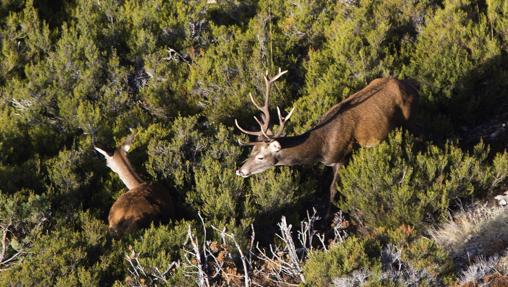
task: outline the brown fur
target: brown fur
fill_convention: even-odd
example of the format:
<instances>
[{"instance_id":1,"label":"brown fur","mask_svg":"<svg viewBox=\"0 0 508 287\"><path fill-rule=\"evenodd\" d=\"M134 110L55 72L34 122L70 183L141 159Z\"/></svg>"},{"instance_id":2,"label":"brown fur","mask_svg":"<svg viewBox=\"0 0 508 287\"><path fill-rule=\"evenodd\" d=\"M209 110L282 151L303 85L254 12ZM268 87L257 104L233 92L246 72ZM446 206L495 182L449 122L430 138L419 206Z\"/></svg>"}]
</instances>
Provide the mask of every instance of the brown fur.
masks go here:
<instances>
[{"instance_id":1,"label":"brown fur","mask_svg":"<svg viewBox=\"0 0 508 287\"><path fill-rule=\"evenodd\" d=\"M109 224L109 229L111 233L117 236L121 236L147 226L153 222L162 222L167 221L172 214L173 208L171 198L167 190L155 185L144 183L130 190L118 198L111 207L108 218Z\"/></svg>"},{"instance_id":2,"label":"brown fur","mask_svg":"<svg viewBox=\"0 0 508 287\"><path fill-rule=\"evenodd\" d=\"M374 80L366 87L330 109L322 118L316 126L304 134L308 136L299 144L294 146L291 152L304 154L313 153L312 161L316 160L328 165L344 162L346 156L350 155L353 143L357 143L361 146L366 147L374 146L386 138L389 132L395 127L409 120L417 98L416 90L401 81L391 78L383 78ZM284 151L284 138L278 139L281 143ZM293 139L289 137L289 143Z\"/></svg>"},{"instance_id":3,"label":"brown fur","mask_svg":"<svg viewBox=\"0 0 508 287\"><path fill-rule=\"evenodd\" d=\"M335 185L337 178L337 170L340 165L345 163L352 150L355 143L365 147L375 146L385 139L392 129L409 121L417 101L418 95L415 83L408 80L399 80L391 78L380 78L372 81L363 89L331 108L321 119L317 125L303 134L296 136L275 138L268 141L255 143L250 156L236 174L246 177L255 173L261 172L274 165L292 165L311 164L317 162L333 167L334 178L330 187L332 199L336 191ZM281 144L273 146L277 142Z\"/></svg>"},{"instance_id":4,"label":"brown fur","mask_svg":"<svg viewBox=\"0 0 508 287\"><path fill-rule=\"evenodd\" d=\"M153 222L163 222L168 220L173 214L173 205L169 190L153 184L143 182L141 178L136 174L127 157L127 153L132 142L132 135L123 144L114 151L112 155L99 148L94 148L107 159L107 165L119 176L122 181L130 190L122 195L115 201L110 210L108 218L109 224L109 231L115 236L119 237L144 227Z\"/></svg>"}]
</instances>

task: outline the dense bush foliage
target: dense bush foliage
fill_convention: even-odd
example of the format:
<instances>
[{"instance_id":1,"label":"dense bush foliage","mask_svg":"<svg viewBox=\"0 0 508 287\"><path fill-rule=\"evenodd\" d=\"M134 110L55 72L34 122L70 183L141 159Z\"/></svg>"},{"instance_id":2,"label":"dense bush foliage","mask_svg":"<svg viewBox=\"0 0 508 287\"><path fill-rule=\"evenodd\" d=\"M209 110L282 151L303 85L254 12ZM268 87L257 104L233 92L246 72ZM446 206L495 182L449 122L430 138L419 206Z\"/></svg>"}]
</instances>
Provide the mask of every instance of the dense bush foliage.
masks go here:
<instances>
[{"instance_id":1,"label":"dense bush foliage","mask_svg":"<svg viewBox=\"0 0 508 287\"><path fill-rule=\"evenodd\" d=\"M448 215L448 210L454 200L481 196L485 197L506 183L506 166L508 158L506 153L498 155L493 161L487 160L488 150L483 144L477 145L471 155L450 143L441 148L428 143L423 151L418 151L412 138L399 132L394 132L385 142L372 149L362 149L357 152L349 164L340 172L341 184L338 189L344 198L340 204L343 210L357 216L368 226L373 227L380 226L387 227L405 224L415 227L423 227L425 223L435 222L435 219L442 219Z\"/></svg>"},{"instance_id":2,"label":"dense bush foliage","mask_svg":"<svg viewBox=\"0 0 508 287\"><path fill-rule=\"evenodd\" d=\"M394 230L377 229L372 235L363 238L351 237L341 244L332 245L327 252L319 251L311 253L304 269L305 276L307 280L306 285L311 286L330 286L333 282L334 286L438 286L449 283L452 264L445 251L434 242L426 238L416 238L412 230L405 227Z\"/></svg>"},{"instance_id":3,"label":"dense bush foliage","mask_svg":"<svg viewBox=\"0 0 508 287\"><path fill-rule=\"evenodd\" d=\"M165 270L171 263L184 259L188 227L202 239L201 216L207 227L227 228L242 248L248 246L253 230L261 244L279 241L274 234L282 214L294 225L314 206L322 208L328 197L322 193L322 167L280 167L246 179L236 176L235 170L248 151L237 144L237 138L246 139L233 128L235 117L247 127L256 127L248 92L259 98L263 92L265 71L275 73L279 67L290 71L274 85L270 106L297 107L287 132L298 133L310 128L327 109L379 76L410 77L420 82L421 98L417 124L423 135L397 131L376 148L356 150L348 166L340 170L339 207L349 214L355 234L325 251L312 251L301 275L311 287L356 279L347 276L363 271L370 285L397 284L417 273L428 286L453 281L454 276L445 252L424 236L424 226L440 221L459 200L467 202L499 192L508 185L508 153L492 151L482 142L473 149L464 145L460 136L476 125L507 113L508 103L508 1L498 0L443 0L407 1L321 0L175 1L149 0L57 1L9 0L0 2L0 227L2 234L0 261L0 286L92 286L160 284L184 286L195 284L195 274L180 266L168 271L171 276L165 283L147 275L136 277L126 256L149 270ZM107 234L107 216L110 206L126 189L93 148L94 144L113 147L127 136L130 128L140 130L129 158L144 179L170 187L178 216L167 225L153 226L116 241ZM406 267L407 273L389 273L383 256L402 249L398 262ZM210 240L219 240L217 233L209 233Z\"/></svg>"}]
</instances>

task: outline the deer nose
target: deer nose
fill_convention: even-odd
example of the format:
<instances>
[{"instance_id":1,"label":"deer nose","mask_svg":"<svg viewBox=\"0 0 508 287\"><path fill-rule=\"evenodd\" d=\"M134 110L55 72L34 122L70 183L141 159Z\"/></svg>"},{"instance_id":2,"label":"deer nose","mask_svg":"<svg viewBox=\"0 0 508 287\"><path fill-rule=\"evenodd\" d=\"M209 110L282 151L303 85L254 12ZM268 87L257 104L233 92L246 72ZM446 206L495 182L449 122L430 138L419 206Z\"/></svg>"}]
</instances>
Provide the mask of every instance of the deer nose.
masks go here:
<instances>
[{"instance_id":1,"label":"deer nose","mask_svg":"<svg viewBox=\"0 0 508 287\"><path fill-rule=\"evenodd\" d=\"M116 229L110 226L108 229L108 230L110 234L113 238L118 238L119 236L119 235Z\"/></svg>"},{"instance_id":2,"label":"deer nose","mask_svg":"<svg viewBox=\"0 0 508 287\"><path fill-rule=\"evenodd\" d=\"M249 176L240 169L237 169L236 171L236 175L239 176L241 176L245 178L246 177L247 177Z\"/></svg>"}]
</instances>

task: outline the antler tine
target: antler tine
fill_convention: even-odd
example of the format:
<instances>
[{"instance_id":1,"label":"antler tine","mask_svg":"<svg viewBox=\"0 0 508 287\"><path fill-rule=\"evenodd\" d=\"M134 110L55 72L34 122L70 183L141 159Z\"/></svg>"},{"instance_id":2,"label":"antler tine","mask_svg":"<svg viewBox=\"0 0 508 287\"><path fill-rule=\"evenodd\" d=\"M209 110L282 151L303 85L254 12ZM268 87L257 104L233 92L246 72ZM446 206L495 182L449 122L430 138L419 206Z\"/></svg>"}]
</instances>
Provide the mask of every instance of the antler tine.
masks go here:
<instances>
[{"instance_id":1,"label":"antler tine","mask_svg":"<svg viewBox=\"0 0 508 287\"><path fill-rule=\"evenodd\" d=\"M250 97L252 103L253 103L255 107L262 111L263 111L263 108L260 106L259 105L256 101L252 95L252 93L249 93L249 97Z\"/></svg>"},{"instance_id":2,"label":"antler tine","mask_svg":"<svg viewBox=\"0 0 508 287\"><path fill-rule=\"evenodd\" d=\"M282 124L283 120L282 121L283 117L281 116L281 112L279 106L277 106L277 112L279 120L279 124Z\"/></svg>"},{"instance_id":3,"label":"antler tine","mask_svg":"<svg viewBox=\"0 0 508 287\"><path fill-rule=\"evenodd\" d=\"M272 83L274 82L283 75L289 71L287 70L281 71L280 67L279 70L278 74L273 77L269 80L271 84Z\"/></svg>"},{"instance_id":4,"label":"antler tine","mask_svg":"<svg viewBox=\"0 0 508 287\"><path fill-rule=\"evenodd\" d=\"M282 135L284 130L285 124L289 119L292 115L295 109L295 107L293 107L289 113L284 117L282 117L281 112L279 107L277 107L277 111L279 119L279 128L277 132L274 137L278 137Z\"/></svg>"},{"instance_id":5,"label":"antler tine","mask_svg":"<svg viewBox=\"0 0 508 287\"><path fill-rule=\"evenodd\" d=\"M247 143L242 142L239 138L237 141L240 146L252 146L257 144L254 142L245 142Z\"/></svg>"},{"instance_id":6,"label":"antler tine","mask_svg":"<svg viewBox=\"0 0 508 287\"><path fill-rule=\"evenodd\" d=\"M268 77L267 78L268 70L264 76L265 84L266 87L265 92L264 104L261 110L263 113L263 121L262 130L268 130L270 122L269 104L270 84Z\"/></svg>"},{"instance_id":7,"label":"antler tine","mask_svg":"<svg viewBox=\"0 0 508 287\"><path fill-rule=\"evenodd\" d=\"M286 115L285 120L285 121L289 120L289 119L292 115L295 109L295 107L293 107L290 112Z\"/></svg>"},{"instance_id":8,"label":"antler tine","mask_svg":"<svg viewBox=\"0 0 508 287\"><path fill-rule=\"evenodd\" d=\"M258 136L263 135L262 132L258 132L250 131L243 129L238 123L237 119L235 119L235 124L238 129L242 132L249 135Z\"/></svg>"},{"instance_id":9,"label":"antler tine","mask_svg":"<svg viewBox=\"0 0 508 287\"><path fill-rule=\"evenodd\" d=\"M263 122L263 124L255 117L254 117L258 123L260 125L262 134L268 138L269 137L265 135L268 130L268 126L270 121L269 111L268 110L268 106L265 99L265 103L263 107L259 106L259 105L256 101L252 95L252 93L249 93L249 96L252 102L256 108L262 112L261 118ZM268 114L268 119L267 117Z\"/></svg>"},{"instance_id":10,"label":"antler tine","mask_svg":"<svg viewBox=\"0 0 508 287\"><path fill-rule=\"evenodd\" d=\"M272 83L274 82L287 72L287 70L281 71L280 67L279 70L277 74L273 77L269 78L268 75L268 71L265 72L264 79L266 88L265 93L265 98L264 105L261 109L264 115L263 120L263 124L262 129L265 133L269 130L268 129L270 123L269 104L269 99L271 88Z\"/></svg>"},{"instance_id":11,"label":"antler tine","mask_svg":"<svg viewBox=\"0 0 508 287\"><path fill-rule=\"evenodd\" d=\"M264 137L268 139L270 138L265 131L263 127L264 127L264 123L260 123L262 122L255 116L254 117L255 121L258 123L261 129L260 131Z\"/></svg>"}]
</instances>

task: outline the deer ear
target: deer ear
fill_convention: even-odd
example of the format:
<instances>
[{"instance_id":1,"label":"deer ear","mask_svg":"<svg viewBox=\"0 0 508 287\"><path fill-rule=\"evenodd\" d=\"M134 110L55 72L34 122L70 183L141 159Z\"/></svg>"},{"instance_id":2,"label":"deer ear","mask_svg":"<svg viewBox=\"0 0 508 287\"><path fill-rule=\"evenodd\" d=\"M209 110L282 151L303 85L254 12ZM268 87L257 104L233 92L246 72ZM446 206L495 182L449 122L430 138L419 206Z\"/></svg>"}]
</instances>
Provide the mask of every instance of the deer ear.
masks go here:
<instances>
[{"instance_id":1,"label":"deer ear","mask_svg":"<svg viewBox=\"0 0 508 287\"><path fill-rule=\"evenodd\" d=\"M121 148L126 152L128 152L130 150L131 146L131 144L126 144L128 143L124 144L123 144Z\"/></svg>"},{"instance_id":2,"label":"deer ear","mask_svg":"<svg viewBox=\"0 0 508 287\"><path fill-rule=\"evenodd\" d=\"M137 133L137 131L131 128L131 130L130 128L131 134L128 136L127 137L121 146L121 147L125 152L129 152L130 149L134 140L134 138Z\"/></svg>"},{"instance_id":3,"label":"deer ear","mask_svg":"<svg viewBox=\"0 0 508 287\"><path fill-rule=\"evenodd\" d=\"M107 152L95 146L94 145L94 149L100 153L107 159L111 157Z\"/></svg>"},{"instance_id":4,"label":"deer ear","mask_svg":"<svg viewBox=\"0 0 508 287\"><path fill-rule=\"evenodd\" d=\"M279 142L277 141L273 141L271 142L270 142L268 147L271 152L277 152L281 150L281 146Z\"/></svg>"}]
</instances>

